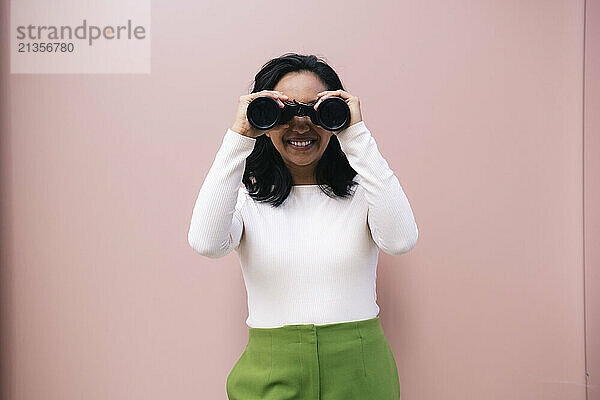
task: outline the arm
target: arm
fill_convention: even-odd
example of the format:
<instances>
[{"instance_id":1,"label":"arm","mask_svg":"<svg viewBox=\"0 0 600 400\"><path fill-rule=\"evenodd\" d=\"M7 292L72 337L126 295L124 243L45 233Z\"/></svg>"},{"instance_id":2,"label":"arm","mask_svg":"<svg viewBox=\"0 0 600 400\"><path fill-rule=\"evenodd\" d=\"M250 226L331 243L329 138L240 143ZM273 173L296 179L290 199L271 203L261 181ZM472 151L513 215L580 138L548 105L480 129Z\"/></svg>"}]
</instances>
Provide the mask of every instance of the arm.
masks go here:
<instances>
[{"instance_id":1,"label":"arm","mask_svg":"<svg viewBox=\"0 0 600 400\"><path fill-rule=\"evenodd\" d=\"M369 228L374 241L382 251L390 255L398 255L408 252L415 246L418 236L418 229L408 200L399 181L379 151L375 141L370 132L366 127L364 121L360 121L339 132L337 136L343 151L346 155L351 166L355 169L359 176L359 182L365 191L365 196L369 206L367 217Z\"/></svg>"},{"instance_id":2,"label":"arm","mask_svg":"<svg viewBox=\"0 0 600 400\"><path fill-rule=\"evenodd\" d=\"M239 245L243 230L243 221L240 210L246 197L241 193L240 188L246 159L253 150L256 139L238 133L228 128L211 167L201 187L193 209L188 236L188 242L195 251L209 258L219 258L228 254Z\"/></svg>"}]
</instances>

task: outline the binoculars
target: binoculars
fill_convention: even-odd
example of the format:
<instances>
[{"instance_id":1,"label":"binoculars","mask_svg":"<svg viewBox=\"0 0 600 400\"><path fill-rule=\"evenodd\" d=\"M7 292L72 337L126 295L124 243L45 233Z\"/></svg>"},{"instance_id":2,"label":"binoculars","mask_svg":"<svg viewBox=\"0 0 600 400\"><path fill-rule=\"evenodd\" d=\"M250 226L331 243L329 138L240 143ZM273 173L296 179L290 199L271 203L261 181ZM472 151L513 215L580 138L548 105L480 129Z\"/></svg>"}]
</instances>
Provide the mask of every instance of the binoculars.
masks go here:
<instances>
[{"instance_id":1,"label":"binoculars","mask_svg":"<svg viewBox=\"0 0 600 400\"><path fill-rule=\"evenodd\" d=\"M314 124L318 125L329 131L334 131L339 130L346 126L350 120L350 110L346 102L340 97L331 97L324 99L315 111L314 106L317 102L309 103L283 101L284 108L280 107L276 99L269 96L261 96L252 100L247 107L247 118L250 124L257 129L262 130L268 130L279 124L285 124L294 116L308 116Z\"/></svg>"}]
</instances>

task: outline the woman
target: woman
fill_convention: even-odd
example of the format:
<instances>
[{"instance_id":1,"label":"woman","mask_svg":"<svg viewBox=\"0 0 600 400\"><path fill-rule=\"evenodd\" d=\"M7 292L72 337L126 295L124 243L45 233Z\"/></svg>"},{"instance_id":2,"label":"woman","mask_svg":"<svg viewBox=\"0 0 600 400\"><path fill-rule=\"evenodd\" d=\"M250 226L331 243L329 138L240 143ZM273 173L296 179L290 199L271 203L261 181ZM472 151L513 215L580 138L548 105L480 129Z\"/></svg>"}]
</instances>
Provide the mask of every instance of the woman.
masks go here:
<instances>
[{"instance_id":1,"label":"woman","mask_svg":"<svg viewBox=\"0 0 600 400\"><path fill-rule=\"evenodd\" d=\"M235 120L227 132L201 188L194 207L188 237L189 243L198 253L211 258L223 257L233 250L238 252L248 296L249 343L227 377L226 390L230 400L320 399L325 400L397 400L401 396L397 365L380 323L375 284L379 248L390 256L406 253L416 245L418 230L410 205L396 176L380 153L374 140L362 119L358 97L346 92L334 70L318 57L287 53L266 63L256 76L252 94L240 96ZM349 106L351 116L348 126L333 133L313 123L308 117L294 116L289 122L261 132L249 124L246 115L247 105L258 96L272 96L282 108L284 101L313 102L315 110L323 100L332 96L342 97Z\"/></svg>"}]
</instances>

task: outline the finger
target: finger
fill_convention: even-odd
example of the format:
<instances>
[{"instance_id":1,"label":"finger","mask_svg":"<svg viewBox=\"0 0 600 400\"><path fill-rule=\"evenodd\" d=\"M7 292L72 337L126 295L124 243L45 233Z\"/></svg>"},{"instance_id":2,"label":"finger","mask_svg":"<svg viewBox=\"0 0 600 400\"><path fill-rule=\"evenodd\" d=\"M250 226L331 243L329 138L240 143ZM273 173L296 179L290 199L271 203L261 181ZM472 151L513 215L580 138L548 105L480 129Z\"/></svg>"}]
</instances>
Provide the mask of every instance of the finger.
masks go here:
<instances>
[{"instance_id":1,"label":"finger","mask_svg":"<svg viewBox=\"0 0 600 400\"><path fill-rule=\"evenodd\" d=\"M347 102L352 96L347 92L343 90L337 90L333 91L324 91L317 94L319 98L317 102L314 106L315 110L316 110L318 106L321 102L327 98L332 97L340 97L346 101Z\"/></svg>"},{"instance_id":2,"label":"finger","mask_svg":"<svg viewBox=\"0 0 600 400\"><path fill-rule=\"evenodd\" d=\"M321 103L321 102L330 97L335 97L338 95L334 93L329 94L323 95L324 96L320 97L316 104L314 105L315 111Z\"/></svg>"},{"instance_id":3,"label":"finger","mask_svg":"<svg viewBox=\"0 0 600 400\"><path fill-rule=\"evenodd\" d=\"M325 99L335 94L335 91L325 91L317 94L318 98L317 101L314 106L315 108Z\"/></svg>"},{"instance_id":4,"label":"finger","mask_svg":"<svg viewBox=\"0 0 600 400\"><path fill-rule=\"evenodd\" d=\"M279 98L288 99L288 96L279 91L265 90L257 92L251 94L252 99L262 96L268 96L276 98Z\"/></svg>"},{"instance_id":5,"label":"finger","mask_svg":"<svg viewBox=\"0 0 600 400\"><path fill-rule=\"evenodd\" d=\"M288 96L284 94L284 93L280 91L270 90L265 90L263 92L272 94L282 98L287 99L288 97Z\"/></svg>"},{"instance_id":6,"label":"finger","mask_svg":"<svg viewBox=\"0 0 600 400\"><path fill-rule=\"evenodd\" d=\"M327 90L325 91L320 92L316 95L326 94L330 94L340 92L340 90Z\"/></svg>"},{"instance_id":7,"label":"finger","mask_svg":"<svg viewBox=\"0 0 600 400\"><path fill-rule=\"evenodd\" d=\"M350 96L350 94L349 93L345 91L340 89L341 90L326 91L320 92L316 95L318 96L323 95L336 94L344 96Z\"/></svg>"},{"instance_id":8,"label":"finger","mask_svg":"<svg viewBox=\"0 0 600 400\"><path fill-rule=\"evenodd\" d=\"M285 106L283 103L280 99L287 100L288 100L288 96L283 93L284 92L278 91L271 91L271 92L278 102L280 108L284 108Z\"/></svg>"},{"instance_id":9,"label":"finger","mask_svg":"<svg viewBox=\"0 0 600 400\"><path fill-rule=\"evenodd\" d=\"M285 105L283 103L276 94L270 93L269 93L264 94L268 97L270 97L274 98L277 102L280 108L283 108Z\"/></svg>"},{"instance_id":10,"label":"finger","mask_svg":"<svg viewBox=\"0 0 600 400\"><path fill-rule=\"evenodd\" d=\"M288 98L287 95L283 94L282 92L269 90L264 90L262 91L255 94L257 95L253 98L264 96L266 96L274 98L277 102L280 108L286 107L280 99L286 100Z\"/></svg>"},{"instance_id":11,"label":"finger","mask_svg":"<svg viewBox=\"0 0 600 400\"><path fill-rule=\"evenodd\" d=\"M351 94L345 91L340 89L341 90L330 91L320 92L318 95L324 94L324 96L332 96L330 95L338 96L344 99L344 100L348 100L352 97L354 97Z\"/></svg>"},{"instance_id":12,"label":"finger","mask_svg":"<svg viewBox=\"0 0 600 400\"><path fill-rule=\"evenodd\" d=\"M276 94L270 94L267 96L272 97L277 101L277 102L280 108L286 107Z\"/></svg>"}]
</instances>

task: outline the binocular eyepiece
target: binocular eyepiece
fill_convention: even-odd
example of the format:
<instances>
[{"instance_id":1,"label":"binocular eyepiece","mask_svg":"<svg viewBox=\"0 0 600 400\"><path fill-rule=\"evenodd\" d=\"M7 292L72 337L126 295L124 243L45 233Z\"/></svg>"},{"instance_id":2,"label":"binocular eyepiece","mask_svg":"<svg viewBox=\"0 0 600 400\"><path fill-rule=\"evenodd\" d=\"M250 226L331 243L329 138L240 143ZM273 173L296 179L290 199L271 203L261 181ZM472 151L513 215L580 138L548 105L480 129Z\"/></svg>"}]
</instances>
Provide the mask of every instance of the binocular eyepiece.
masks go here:
<instances>
[{"instance_id":1,"label":"binocular eyepiece","mask_svg":"<svg viewBox=\"0 0 600 400\"><path fill-rule=\"evenodd\" d=\"M251 101L247 108L247 118L250 124L257 129L262 130L268 130L279 124L285 124L294 116L308 116L314 124L318 125L329 131L334 131L339 130L346 126L350 120L350 110L346 102L340 97L331 97L324 99L315 111L314 106L316 102L310 103L283 101L284 108L280 107L276 99L269 96L260 96Z\"/></svg>"}]
</instances>

